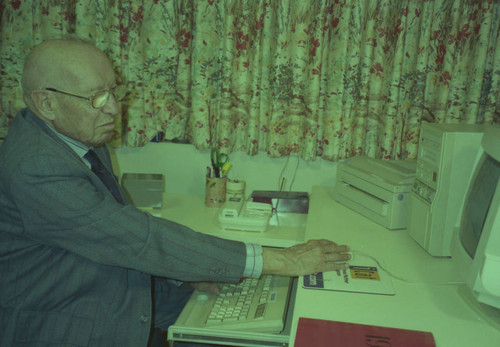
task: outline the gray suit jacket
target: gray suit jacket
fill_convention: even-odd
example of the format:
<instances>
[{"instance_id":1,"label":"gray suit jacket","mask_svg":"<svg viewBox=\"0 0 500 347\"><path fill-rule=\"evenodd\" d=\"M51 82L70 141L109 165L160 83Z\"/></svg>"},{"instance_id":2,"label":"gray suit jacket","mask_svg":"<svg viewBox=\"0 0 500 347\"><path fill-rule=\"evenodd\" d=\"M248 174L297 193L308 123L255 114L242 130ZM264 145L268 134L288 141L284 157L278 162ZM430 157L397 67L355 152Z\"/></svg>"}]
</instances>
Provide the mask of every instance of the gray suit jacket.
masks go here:
<instances>
[{"instance_id":1,"label":"gray suit jacket","mask_svg":"<svg viewBox=\"0 0 500 347\"><path fill-rule=\"evenodd\" d=\"M136 209L130 204L122 205L116 202L104 185L69 147L28 110L24 109L16 117L4 142L0 147L0 346L145 346L149 335L153 313L151 275L187 281L238 281L244 272L246 250L244 244L212 237L196 232L173 222L153 217ZM107 150L104 146L95 150L106 165L111 166Z\"/></svg>"}]
</instances>

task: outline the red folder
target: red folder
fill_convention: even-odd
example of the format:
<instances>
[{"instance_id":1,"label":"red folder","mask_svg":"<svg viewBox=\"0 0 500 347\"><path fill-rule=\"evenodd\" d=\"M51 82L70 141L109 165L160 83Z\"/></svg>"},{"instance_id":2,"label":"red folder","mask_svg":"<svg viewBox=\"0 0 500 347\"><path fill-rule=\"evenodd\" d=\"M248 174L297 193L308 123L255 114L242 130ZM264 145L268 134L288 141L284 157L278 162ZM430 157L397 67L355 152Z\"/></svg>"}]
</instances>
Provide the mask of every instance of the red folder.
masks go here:
<instances>
[{"instance_id":1,"label":"red folder","mask_svg":"<svg viewBox=\"0 0 500 347\"><path fill-rule=\"evenodd\" d=\"M343 347L436 347L432 333L428 332L375 326L324 320L304 318L300 317L298 325L294 347L328 347L332 346Z\"/></svg>"}]
</instances>

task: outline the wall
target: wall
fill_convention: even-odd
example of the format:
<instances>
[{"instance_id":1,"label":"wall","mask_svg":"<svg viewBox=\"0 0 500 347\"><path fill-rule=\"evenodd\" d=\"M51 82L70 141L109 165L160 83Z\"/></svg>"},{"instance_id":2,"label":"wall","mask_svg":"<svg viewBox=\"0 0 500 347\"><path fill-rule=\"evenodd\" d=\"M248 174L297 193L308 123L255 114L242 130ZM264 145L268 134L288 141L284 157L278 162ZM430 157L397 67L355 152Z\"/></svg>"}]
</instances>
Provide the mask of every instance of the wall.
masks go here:
<instances>
[{"instance_id":1,"label":"wall","mask_svg":"<svg viewBox=\"0 0 500 347\"><path fill-rule=\"evenodd\" d=\"M210 165L210 151L198 151L192 145L168 143L150 143L144 147L136 148L125 147L110 149L116 174L120 177L124 173L160 173L165 175L166 186L164 191L171 193L199 195L204 195L206 167ZM247 187L246 192L248 196L254 190L279 190L281 172L286 179L286 190L290 190L290 185L296 172L291 190L311 192L313 185L333 186L335 181L336 163L319 159L313 162L308 162L296 157L290 157L288 163L286 158L270 158L262 152L255 156L249 156L242 152L235 152L230 154L230 160L232 167L228 175L230 179L238 179L246 181Z\"/></svg>"}]
</instances>

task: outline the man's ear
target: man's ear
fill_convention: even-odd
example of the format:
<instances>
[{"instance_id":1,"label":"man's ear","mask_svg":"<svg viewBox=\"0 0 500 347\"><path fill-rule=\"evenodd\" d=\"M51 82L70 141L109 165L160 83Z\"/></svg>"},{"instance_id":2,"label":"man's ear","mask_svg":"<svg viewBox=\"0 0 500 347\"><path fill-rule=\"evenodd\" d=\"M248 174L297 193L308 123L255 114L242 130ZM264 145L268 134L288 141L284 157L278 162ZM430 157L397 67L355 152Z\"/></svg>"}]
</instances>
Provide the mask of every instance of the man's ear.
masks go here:
<instances>
[{"instance_id":1,"label":"man's ear","mask_svg":"<svg viewBox=\"0 0 500 347\"><path fill-rule=\"evenodd\" d=\"M32 104L39 114L44 118L49 121L53 121L55 119L55 115L54 100L48 91L42 90L33 90L30 96Z\"/></svg>"}]
</instances>

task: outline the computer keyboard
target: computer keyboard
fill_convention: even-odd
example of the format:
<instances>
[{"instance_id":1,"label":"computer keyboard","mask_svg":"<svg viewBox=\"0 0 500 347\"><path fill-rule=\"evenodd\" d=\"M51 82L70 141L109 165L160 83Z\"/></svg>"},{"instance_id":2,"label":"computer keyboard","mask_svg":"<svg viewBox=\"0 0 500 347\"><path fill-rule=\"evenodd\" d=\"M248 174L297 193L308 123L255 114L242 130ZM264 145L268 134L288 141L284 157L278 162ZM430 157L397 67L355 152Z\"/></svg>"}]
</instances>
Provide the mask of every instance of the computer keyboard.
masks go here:
<instances>
[{"instance_id":1,"label":"computer keyboard","mask_svg":"<svg viewBox=\"0 0 500 347\"><path fill-rule=\"evenodd\" d=\"M211 329L249 331L267 333L278 333L283 330L289 298L291 285L291 278L268 275L263 276L259 279L245 279L238 284L224 284L221 289L221 293L217 296L197 293L199 297L194 299L200 303L206 302L211 307L204 322L205 327Z\"/></svg>"},{"instance_id":2,"label":"computer keyboard","mask_svg":"<svg viewBox=\"0 0 500 347\"><path fill-rule=\"evenodd\" d=\"M288 302L288 298L290 285L290 278L267 275L263 276L259 279L244 279L240 284L224 284L219 295L215 301L206 322L206 327L215 327L221 329L238 329L244 331L275 332L279 332L283 329L284 319Z\"/></svg>"},{"instance_id":3,"label":"computer keyboard","mask_svg":"<svg viewBox=\"0 0 500 347\"><path fill-rule=\"evenodd\" d=\"M195 290L186 304L174 325L170 326L168 330L168 341L178 341L204 343L220 345L255 346L283 346L289 343L293 306L292 302L296 287L296 280L288 277L272 276L262 276L259 280L247 279L236 285L227 284L222 286L220 296Z\"/></svg>"}]
</instances>

